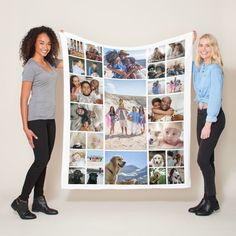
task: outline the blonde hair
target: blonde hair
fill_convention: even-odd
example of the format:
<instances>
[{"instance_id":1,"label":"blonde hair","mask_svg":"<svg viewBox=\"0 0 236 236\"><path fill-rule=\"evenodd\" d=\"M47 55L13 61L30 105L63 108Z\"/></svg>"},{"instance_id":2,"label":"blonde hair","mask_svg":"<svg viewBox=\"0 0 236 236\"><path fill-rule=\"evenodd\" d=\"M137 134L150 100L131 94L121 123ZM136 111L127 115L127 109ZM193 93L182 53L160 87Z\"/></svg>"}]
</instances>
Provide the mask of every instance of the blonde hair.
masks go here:
<instances>
[{"instance_id":1,"label":"blonde hair","mask_svg":"<svg viewBox=\"0 0 236 236\"><path fill-rule=\"evenodd\" d=\"M211 64L218 64L223 70L223 63L219 47L218 43L216 39L213 35L209 34L205 34L200 37L199 41L204 38L208 40L209 42L209 44L212 50ZM200 56L198 52L197 51L196 58L196 64L198 67L203 63L203 59Z\"/></svg>"}]
</instances>

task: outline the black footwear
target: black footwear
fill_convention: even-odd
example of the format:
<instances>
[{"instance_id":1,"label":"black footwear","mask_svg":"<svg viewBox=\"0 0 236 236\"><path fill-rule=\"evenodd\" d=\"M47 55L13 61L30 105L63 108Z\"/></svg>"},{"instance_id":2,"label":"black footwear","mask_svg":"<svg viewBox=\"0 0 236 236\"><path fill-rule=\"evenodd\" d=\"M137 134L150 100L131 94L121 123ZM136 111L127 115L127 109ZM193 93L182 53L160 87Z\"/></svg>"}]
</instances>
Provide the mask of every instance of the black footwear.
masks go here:
<instances>
[{"instance_id":1,"label":"black footwear","mask_svg":"<svg viewBox=\"0 0 236 236\"><path fill-rule=\"evenodd\" d=\"M217 200L214 202L213 202L208 199L206 199L205 202L202 207L195 212L196 215L201 216L206 216L210 215L215 211L219 210L219 205Z\"/></svg>"},{"instance_id":2,"label":"black footwear","mask_svg":"<svg viewBox=\"0 0 236 236\"><path fill-rule=\"evenodd\" d=\"M26 220L35 219L36 217L36 215L29 211L28 206L28 201L25 201L21 200L19 197L13 201L11 205L11 206L13 209L13 210L17 211L17 212L21 218Z\"/></svg>"},{"instance_id":3,"label":"black footwear","mask_svg":"<svg viewBox=\"0 0 236 236\"><path fill-rule=\"evenodd\" d=\"M40 196L40 197L35 198L32 206L32 211L35 212L42 212L49 215L54 215L58 214L58 211L54 209L49 208L47 204L46 200L44 196Z\"/></svg>"},{"instance_id":4,"label":"black footwear","mask_svg":"<svg viewBox=\"0 0 236 236\"><path fill-rule=\"evenodd\" d=\"M191 208L190 207L188 211L191 213L195 213L197 211L205 204L206 201L207 200L203 198L197 206Z\"/></svg>"}]
</instances>

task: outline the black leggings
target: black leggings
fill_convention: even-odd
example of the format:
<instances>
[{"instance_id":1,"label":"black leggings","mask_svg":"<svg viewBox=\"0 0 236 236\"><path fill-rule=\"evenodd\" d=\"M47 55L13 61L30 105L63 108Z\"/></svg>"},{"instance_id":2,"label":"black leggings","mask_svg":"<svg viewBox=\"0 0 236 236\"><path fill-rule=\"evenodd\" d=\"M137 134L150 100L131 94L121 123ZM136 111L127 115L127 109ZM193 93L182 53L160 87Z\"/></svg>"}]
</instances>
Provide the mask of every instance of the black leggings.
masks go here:
<instances>
[{"instance_id":1,"label":"black leggings","mask_svg":"<svg viewBox=\"0 0 236 236\"><path fill-rule=\"evenodd\" d=\"M199 146L198 157L197 161L200 168L202 172L204 180L204 196L207 197L216 197L215 177L214 154L214 150L218 141L219 138L225 126L225 116L223 111L221 108L217 118L217 122L212 123L210 137L206 139L201 139L201 132L204 126L206 121L207 111L206 109L200 110L198 108L197 127L197 137Z\"/></svg>"},{"instance_id":2,"label":"black leggings","mask_svg":"<svg viewBox=\"0 0 236 236\"><path fill-rule=\"evenodd\" d=\"M54 118L49 120L34 120L28 122L28 128L32 130L39 139L33 139L34 145L35 146L33 150L35 159L33 163L27 173L20 198L23 200L27 200L34 186L34 198L36 198L43 195L43 190L46 172L47 165L50 159L51 153L53 149L55 138L56 128Z\"/></svg>"}]
</instances>

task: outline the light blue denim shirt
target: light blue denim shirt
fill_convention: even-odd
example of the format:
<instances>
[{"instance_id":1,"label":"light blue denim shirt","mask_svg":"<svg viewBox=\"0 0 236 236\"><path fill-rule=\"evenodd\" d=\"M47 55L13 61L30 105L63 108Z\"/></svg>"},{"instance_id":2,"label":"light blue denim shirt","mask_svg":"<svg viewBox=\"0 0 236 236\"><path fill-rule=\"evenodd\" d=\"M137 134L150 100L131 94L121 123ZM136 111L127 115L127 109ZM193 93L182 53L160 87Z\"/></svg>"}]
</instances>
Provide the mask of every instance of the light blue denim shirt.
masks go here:
<instances>
[{"instance_id":1,"label":"light blue denim shirt","mask_svg":"<svg viewBox=\"0 0 236 236\"><path fill-rule=\"evenodd\" d=\"M204 102L208 104L207 111L207 116L206 121L211 122L216 122L221 107L222 101L222 96L223 78L224 80L223 72L221 68L218 64L206 64L202 63L199 68L196 66L194 62L193 63L193 79L195 94L195 101L199 102L200 107L202 107Z\"/></svg>"}]
</instances>

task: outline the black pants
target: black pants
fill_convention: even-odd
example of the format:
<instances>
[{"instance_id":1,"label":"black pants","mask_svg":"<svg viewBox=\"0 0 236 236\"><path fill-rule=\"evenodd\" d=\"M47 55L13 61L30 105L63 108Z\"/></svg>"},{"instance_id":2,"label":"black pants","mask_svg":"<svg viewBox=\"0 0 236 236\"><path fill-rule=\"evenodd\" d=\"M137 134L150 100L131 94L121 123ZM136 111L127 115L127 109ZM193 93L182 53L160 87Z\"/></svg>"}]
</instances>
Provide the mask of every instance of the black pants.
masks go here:
<instances>
[{"instance_id":1,"label":"black pants","mask_svg":"<svg viewBox=\"0 0 236 236\"><path fill-rule=\"evenodd\" d=\"M212 123L210 137L206 139L201 139L201 133L203 127L204 127L206 120L207 112L206 108L202 110L198 110L197 125L197 137L199 146L198 157L197 161L200 168L202 172L204 180L204 196L207 197L216 197L215 177L214 154L214 150L218 141L219 138L225 126L225 116L223 111L221 108L217 118L217 122Z\"/></svg>"},{"instance_id":2,"label":"black pants","mask_svg":"<svg viewBox=\"0 0 236 236\"><path fill-rule=\"evenodd\" d=\"M50 120L34 120L28 122L28 127L34 132L38 139L33 139L34 145L35 146L33 150L34 152L34 161L27 173L20 198L24 200L27 200L34 186L34 198L38 197L43 195L43 190L46 172L47 165L50 159L51 153L53 149L55 138L56 128L54 119Z\"/></svg>"}]
</instances>

